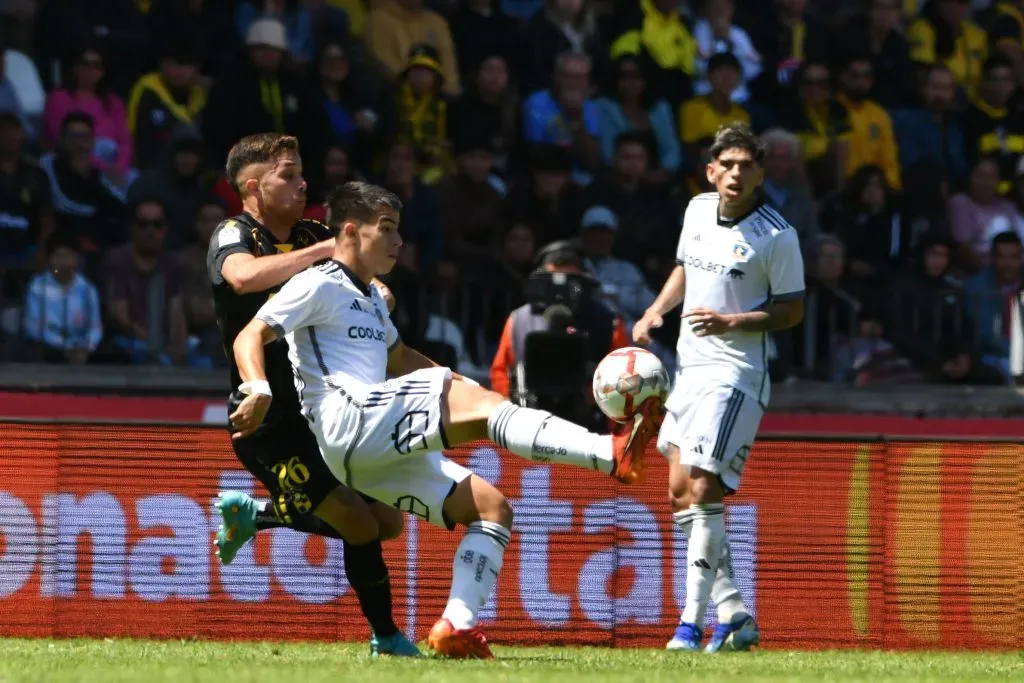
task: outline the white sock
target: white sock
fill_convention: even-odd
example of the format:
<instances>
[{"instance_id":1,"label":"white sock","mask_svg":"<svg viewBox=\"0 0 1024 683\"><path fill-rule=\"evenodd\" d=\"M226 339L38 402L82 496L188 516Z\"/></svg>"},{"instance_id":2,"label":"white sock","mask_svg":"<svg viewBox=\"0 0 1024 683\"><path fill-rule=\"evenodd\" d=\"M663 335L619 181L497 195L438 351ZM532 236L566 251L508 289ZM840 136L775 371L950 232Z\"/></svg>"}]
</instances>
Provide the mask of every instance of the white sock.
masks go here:
<instances>
[{"instance_id":1,"label":"white sock","mask_svg":"<svg viewBox=\"0 0 1024 683\"><path fill-rule=\"evenodd\" d=\"M730 545L727 533L723 538L721 555L711 592L710 598L716 605L719 623L729 623L735 614L750 614L743 601L741 593L734 584ZM689 537L694 514L692 509L684 509L673 514L673 521L683 534Z\"/></svg>"},{"instance_id":2,"label":"white sock","mask_svg":"<svg viewBox=\"0 0 1024 683\"><path fill-rule=\"evenodd\" d=\"M574 465L611 474L614 465L611 435L600 435L545 411L517 406L510 402L506 401L501 403L488 419L488 432L490 439L498 445L519 456L535 461Z\"/></svg>"},{"instance_id":3,"label":"white sock","mask_svg":"<svg viewBox=\"0 0 1024 683\"><path fill-rule=\"evenodd\" d=\"M450 621L455 629L467 629L475 626L478 611L484 606L495 583L502 564L504 551L511 539L511 532L500 524L479 520L470 524L455 554L452 583L449 600L442 616Z\"/></svg>"},{"instance_id":4,"label":"white sock","mask_svg":"<svg viewBox=\"0 0 1024 683\"><path fill-rule=\"evenodd\" d=\"M681 621L703 627L705 613L721 557L721 546L725 537L724 504L719 504L692 505L690 509L693 515L688 545L687 562L686 601Z\"/></svg>"}]
</instances>

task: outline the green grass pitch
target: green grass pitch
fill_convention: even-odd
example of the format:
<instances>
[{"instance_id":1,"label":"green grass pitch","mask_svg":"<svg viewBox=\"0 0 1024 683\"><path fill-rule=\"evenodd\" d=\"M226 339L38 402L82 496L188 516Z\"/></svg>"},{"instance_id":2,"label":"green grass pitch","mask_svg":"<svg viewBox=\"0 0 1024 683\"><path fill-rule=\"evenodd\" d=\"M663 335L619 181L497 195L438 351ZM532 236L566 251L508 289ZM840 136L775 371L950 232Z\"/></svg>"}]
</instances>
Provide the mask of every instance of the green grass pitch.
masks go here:
<instances>
[{"instance_id":1,"label":"green grass pitch","mask_svg":"<svg viewBox=\"0 0 1024 683\"><path fill-rule=\"evenodd\" d=\"M341 682L460 683L598 683L607 681L733 683L768 681L824 682L831 681L899 682L918 681L1024 681L1024 652L995 654L963 653L802 652L766 651L729 655L677 654L654 650L620 650L589 648L496 648L497 661L471 661L371 659L364 644L327 644L218 643L185 641L86 640L0 640L0 683L28 682L251 683L337 683Z\"/></svg>"}]
</instances>

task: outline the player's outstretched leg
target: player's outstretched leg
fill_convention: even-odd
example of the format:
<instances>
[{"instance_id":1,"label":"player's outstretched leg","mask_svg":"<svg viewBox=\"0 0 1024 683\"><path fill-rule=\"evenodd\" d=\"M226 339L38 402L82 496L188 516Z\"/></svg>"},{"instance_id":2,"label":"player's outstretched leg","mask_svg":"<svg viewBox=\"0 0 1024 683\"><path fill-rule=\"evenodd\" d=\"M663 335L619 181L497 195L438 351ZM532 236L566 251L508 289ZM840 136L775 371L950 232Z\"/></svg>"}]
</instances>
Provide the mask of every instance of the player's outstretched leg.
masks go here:
<instances>
[{"instance_id":1,"label":"player's outstretched leg","mask_svg":"<svg viewBox=\"0 0 1024 683\"><path fill-rule=\"evenodd\" d=\"M444 504L443 509L448 520L466 525L467 530L455 553L451 591L447 605L441 618L433 626L428 637L430 647L446 657L491 659L493 655L477 618L478 612L485 604L496 581L502 565L504 552L511 540L512 508L503 495L486 481L474 475L461 480Z\"/></svg>"},{"instance_id":2,"label":"player's outstretched leg","mask_svg":"<svg viewBox=\"0 0 1024 683\"><path fill-rule=\"evenodd\" d=\"M642 477L644 449L658 433L664 413L661 397L651 397L641 405L632 418L623 424L618 424L611 435L600 435L543 410L518 406L496 393L468 383L453 380L446 389L442 404L444 424L450 446L488 439L516 455L534 461L574 465L606 473L623 483L634 483Z\"/></svg>"},{"instance_id":3,"label":"player's outstretched leg","mask_svg":"<svg viewBox=\"0 0 1024 683\"><path fill-rule=\"evenodd\" d=\"M713 653L725 650L748 650L759 642L759 631L734 582L728 535L723 538L721 557L717 567L710 597L717 607L718 623L704 652ZM678 446L659 441L659 448L669 461L669 494L674 523L685 536L690 536L694 512L690 510L690 482L686 468L680 463ZM703 629L694 624L687 624L681 619L673 637L665 647L671 650L699 650Z\"/></svg>"}]
</instances>

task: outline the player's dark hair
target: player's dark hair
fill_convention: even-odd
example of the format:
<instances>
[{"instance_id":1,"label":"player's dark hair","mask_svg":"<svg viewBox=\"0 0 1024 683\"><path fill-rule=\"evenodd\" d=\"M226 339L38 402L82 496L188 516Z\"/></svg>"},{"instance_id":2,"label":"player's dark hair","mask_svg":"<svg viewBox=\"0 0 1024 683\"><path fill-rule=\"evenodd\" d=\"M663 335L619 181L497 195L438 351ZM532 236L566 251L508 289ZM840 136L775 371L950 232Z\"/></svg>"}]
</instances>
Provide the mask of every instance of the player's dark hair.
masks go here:
<instances>
[{"instance_id":1,"label":"player's dark hair","mask_svg":"<svg viewBox=\"0 0 1024 683\"><path fill-rule=\"evenodd\" d=\"M91 131L95 131L95 121L93 117L86 113L81 111L76 110L70 112L62 119L60 129L62 136L72 124L82 124L88 127Z\"/></svg>"},{"instance_id":2,"label":"player's dark hair","mask_svg":"<svg viewBox=\"0 0 1024 683\"><path fill-rule=\"evenodd\" d=\"M289 151L298 153L299 145L297 137L275 133L261 133L242 138L229 151L226 163L226 174L229 181L244 198L244 194L239 178L240 173L246 168L254 164L273 163L284 152Z\"/></svg>"},{"instance_id":3,"label":"player's dark hair","mask_svg":"<svg viewBox=\"0 0 1024 683\"><path fill-rule=\"evenodd\" d=\"M763 163L765 152L764 145L759 136L753 133L749 125L739 120L719 127L710 146L709 154L711 159L716 159L725 151L731 149L740 149L749 152L758 166Z\"/></svg>"},{"instance_id":4,"label":"player's dark hair","mask_svg":"<svg viewBox=\"0 0 1024 683\"><path fill-rule=\"evenodd\" d=\"M362 223L372 223L380 211L385 207L399 213L402 209L402 202L394 193L382 187L365 182L350 181L332 190L326 199L326 223L332 228L337 229L345 220L353 220Z\"/></svg>"}]
</instances>

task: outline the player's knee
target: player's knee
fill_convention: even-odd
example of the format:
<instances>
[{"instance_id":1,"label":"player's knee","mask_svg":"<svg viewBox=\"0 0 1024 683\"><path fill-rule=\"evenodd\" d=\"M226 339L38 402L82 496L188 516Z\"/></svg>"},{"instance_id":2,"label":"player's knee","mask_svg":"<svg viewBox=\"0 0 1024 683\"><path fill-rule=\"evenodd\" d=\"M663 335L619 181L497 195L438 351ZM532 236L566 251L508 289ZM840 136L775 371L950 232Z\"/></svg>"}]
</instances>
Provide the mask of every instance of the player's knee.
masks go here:
<instances>
[{"instance_id":1,"label":"player's knee","mask_svg":"<svg viewBox=\"0 0 1024 683\"><path fill-rule=\"evenodd\" d=\"M720 503L723 499L723 491L717 474L696 468L691 468L689 492L689 505Z\"/></svg>"},{"instance_id":2,"label":"player's knee","mask_svg":"<svg viewBox=\"0 0 1024 683\"><path fill-rule=\"evenodd\" d=\"M680 491L676 489L670 488L669 493L669 502L673 513L687 509L690 505L690 500L689 491L687 490Z\"/></svg>"},{"instance_id":3,"label":"player's knee","mask_svg":"<svg viewBox=\"0 0 1024 683\"><path fill-rule=\"evenodd\" d=\"M400 510L377 503L372 506L373 514L377 521L379 532L379 541L385 541L392 540L398 538L402 533L404 529L404 517Z\"/></svg>"}]
</instances>

